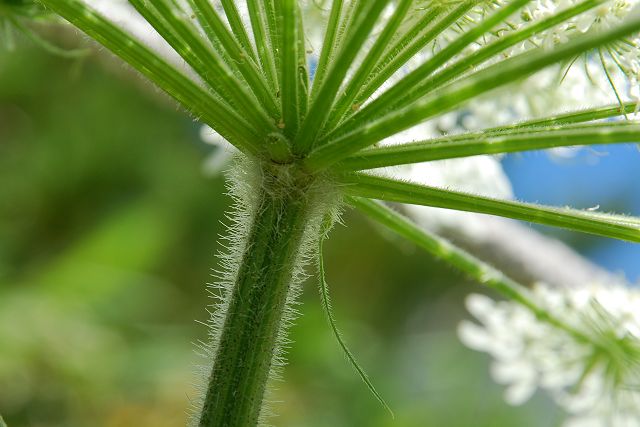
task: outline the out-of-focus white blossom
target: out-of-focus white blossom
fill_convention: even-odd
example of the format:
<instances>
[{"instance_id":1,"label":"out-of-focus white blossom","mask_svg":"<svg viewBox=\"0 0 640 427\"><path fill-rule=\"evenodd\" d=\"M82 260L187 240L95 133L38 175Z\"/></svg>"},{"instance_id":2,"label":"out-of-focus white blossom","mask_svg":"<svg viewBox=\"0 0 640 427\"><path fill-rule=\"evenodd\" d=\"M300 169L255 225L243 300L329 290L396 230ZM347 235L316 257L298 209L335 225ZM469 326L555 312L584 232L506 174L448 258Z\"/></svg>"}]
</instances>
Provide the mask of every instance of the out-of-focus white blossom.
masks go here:
<instances>
[{"instance_id":1,"label":"out-of-focus white blossom","mask_svg":"<svg viewBox=\"0 0 640 427\"><path fill-rule=\"evenodd\" d=\"M200 129L200 137L203 142L216 148L205 160L203 167L203 171L206 176L215 176L219 174L227 167L234 155L238 153L238 150L219 134L210 127L204 124Z\"/></svg>"},{"instance_id":2,"label":"out-of-focus white blossom","mask_svg":"<svg viewBox=\"0 0 640 427\"><path fill-rule=\"evenodd\" d=\"M513 199L513 194L510 182L497 157L484 155L467 158L454 159L402 166L394 169L392 175L413 182L436 187L452 189L469 193L504 199ZM406 204L403 209L414 221L425 228L434 230L452 229L477 241L482 241L490 237L491 230L486 227L484 215L461 211Z\"/></svg>"},{"instance_id":3,"label":"out-of-focus white blossom","mask_svg":"<svg viewBox=\"0 0 640 427\"><path fill-rule=\"evenodd\" d=\"M603 286L593 285L578 289L559 289L540 284L532 290L531 299L544 313L548 313L556 322L537 316L528 308L516 302L493 300L486 296L474 294L467 297L467 308L479 323L463 321L458 330L461 341L472 349L489 353L493 359L491 374L495 381L506 386L505 400L512 405L518 405L527 401L537 389L545 390L569 415L563 427L623 427L640 426L640 291L620 285Z\"/></svg>"},{"instance_id":4,"label":"out-of-focus white blossom","mask_svg":"<svg viewBox=\"0 0 640 427\"><path fill-rule=\"evenodd\" d=\"M95 10L139 41L158 54L173 65L186 74L195 81L201 81L187 64L139 13L131 5L127 0L81 0L88 6Z\"/></svg>"}]
</instances>

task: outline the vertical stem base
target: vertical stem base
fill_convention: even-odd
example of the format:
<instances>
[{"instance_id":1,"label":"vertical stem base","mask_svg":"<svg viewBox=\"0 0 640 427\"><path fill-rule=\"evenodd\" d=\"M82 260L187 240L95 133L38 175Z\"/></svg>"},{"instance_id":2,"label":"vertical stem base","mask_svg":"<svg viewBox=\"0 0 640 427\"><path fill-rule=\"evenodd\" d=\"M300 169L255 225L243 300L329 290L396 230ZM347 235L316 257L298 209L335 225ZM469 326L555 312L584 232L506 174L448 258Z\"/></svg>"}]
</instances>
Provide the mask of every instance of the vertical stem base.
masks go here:
<instances>
[{"instance_id":1,"label":"vertical stem base","mask_svg":"<svg viewBox=\"0 0 640 427\"><path fill-rule=\"evenodd\" d=\"M300 261L300 253L304 245L305 233L312 215L311 211L312 197L308 193L309 185L295 185L274 175L265 179L259 191L257 206L233 289L231 293L225 320L223 325L199 423L200 427L219 427L223 426L246 427L255 426L258 422L274 357L277 352L278 338L286 312L286 305L296 264ZM273 174L273 169L262 173Z\"/></svg>"}]
</instances>

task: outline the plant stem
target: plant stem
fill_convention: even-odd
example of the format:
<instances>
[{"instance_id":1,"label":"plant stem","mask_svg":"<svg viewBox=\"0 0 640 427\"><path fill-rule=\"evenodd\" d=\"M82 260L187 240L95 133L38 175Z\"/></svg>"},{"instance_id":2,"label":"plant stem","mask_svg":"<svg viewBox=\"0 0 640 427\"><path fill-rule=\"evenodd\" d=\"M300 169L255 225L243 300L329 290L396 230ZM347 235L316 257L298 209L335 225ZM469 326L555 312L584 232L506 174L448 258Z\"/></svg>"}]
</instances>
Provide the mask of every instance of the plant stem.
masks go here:
<instances>
[{"instance_id":1,"label":"plant stem","mask_svg":"<svg viewBox=\"0 0 640 427\"><path fill-rule=\"evenodd\" d=\"M532 297L526 287L514 281L495 268L454 245L448 241L420 227L382 203L360 198L351 198L347 199L349 203L376 221L382 224L436 257L465 273L471 278L488 287L495 290L510 300L515 301L530 310L538 319L563 330L581 342L593 343L593 340L537 303Z\"/></svg>"},{"instance_id":2,"label":"plant stem","mask_svg":"<svg viewBox=\"0 0 640 427\"><path fill-rule=\"evenodd\" d=\"M237 255L240 259L234 282L226 303L228 307L223 321L214 361L199 422L200 427L226 426L241 427L255 426L259 420L267 383L280 351L278 345L283 333L283 325L288 322L287 304L290 294L296 291L291 287L304 256L306 239L310 233L309 223L313 221L316 213L312 179L301 174L297 176L293 167L279 166L262 167L262 182L260 187L251 189L255 195L252 221L242 251Z\"/></svg>"},{"instance_id":3,"label":"plant stem","mask_svg":"<svg viewBox=\"0 0 640 427\"><path fill-rule=\"evenodd\" d=\"M640 242L640 222L634 218L575 209L554 207L474 195L473 194L407 182L360 173L344 174L341 181L345 185L344 190L347 195L381 200L391 202L403 203L480 213L499 216L547 225L561 227L577 231L634 242Z\"/></svg>"}]
</instances>

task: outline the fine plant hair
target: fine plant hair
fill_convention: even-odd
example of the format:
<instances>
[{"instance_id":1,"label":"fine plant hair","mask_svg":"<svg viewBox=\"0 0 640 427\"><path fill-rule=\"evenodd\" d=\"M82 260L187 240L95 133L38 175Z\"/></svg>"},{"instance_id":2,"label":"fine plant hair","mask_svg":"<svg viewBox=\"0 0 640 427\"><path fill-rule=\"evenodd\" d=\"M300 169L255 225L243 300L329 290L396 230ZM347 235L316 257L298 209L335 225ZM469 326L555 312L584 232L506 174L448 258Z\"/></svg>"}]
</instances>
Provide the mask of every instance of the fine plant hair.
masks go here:
<instances>
[{"instance_id":1,"label":"fine plant hair","mask_svg":"<svg viewBox=\"0 0 640 427\"><path fill-rule=\"evenodd\" d=\"M198 355L203 358L203 364L197 366L196 387L199 391L198 399L191 403L189 425L198 425L209 376L218 347L234 286L243 257L251 243L249 239L253 218L260 212L259 188L276 198L288 197L295 180L286 166L282 175L275 178L266 173L256 161L237 152L226 172L227 193L233 201L224 223L227 232L220 237L223 247L217 254L220 268L212 275L215 280L208 284L208 292L214 301L208 308L210 317L206 324L208 328L209 342L200 342L196 344ZM303 191L297 192L296 196L309 200L307 219L300 248L291 267L292 271L288 286L288 292L282 316L268 378L269 383L258 421L260 425L268 425L269 418L274 415L271 411L271 387L277 382L282 380L282 372L286 362L286 352L291 343L287 336L288 331L300 313L298 309L302 282L310 276L306 267L318 259L320 242L326 238L334 223L339 222L343 204L341 193L331 179L315 181ZM289 181L283 185L274 185L274 180Z\"/></svg>"},{"instance_id":2,"label":"fine plant hair","mask_svg":"<svg viewBox=\"0 0 640 427\"><path fill-rule=\"evenodd\" d=\"M624 99L616 89L616 76L638 89L640 14L627 2L601 0L544 1L557 7L549 12L538 0L336 0L324 2L328 17L320 23L307 20L306 9L322 14L312 0L130 0L109 7L129 7L125 13L145 30L161 36L160 48L140 40L128 26L110 18L108 7L96 11L89 0L41 0L37 3L61 16L119 57L177 101L182 108L238 150L226 178L232 200L219 270L208 290L215 303L210 307L209 342L197 345L206 362L200 369L200 397L193 402L191 423L200 427L231 426L250 427L268 422L269 385L280 376L288 347L287 330L299 313L300 284L309 274L306 267L317 259L321 302L338 343L370 391L388 409L338 332L331 310L321 248L333 224L339 220L343 202L521 306L549 325L603 352L605 358L616 360L616 349L604 349L595 339L535 302L526 287L423 228L383 203L398 203L494 215L638 243L640 239L640 220L631 217L507 200L421 183L402 175L405 167L431 161L571 146L640 142L640 124L628 117L638 109L637 101ZM477 129L463 128L449 134L425 127L447 113L492 112L503 88L516 95L528 78L555 66L564 69L554 85L558 86L579 59L587 67L596 57L618 102L586 108L582 105L541 117L528 117L534 109L509 123L484 123ZM324 34L311 41L316 26L324 29ZM602 10L615 23L602 24ZM474 102L490 102L478 109Z\"/></svg>"}]
</instances>

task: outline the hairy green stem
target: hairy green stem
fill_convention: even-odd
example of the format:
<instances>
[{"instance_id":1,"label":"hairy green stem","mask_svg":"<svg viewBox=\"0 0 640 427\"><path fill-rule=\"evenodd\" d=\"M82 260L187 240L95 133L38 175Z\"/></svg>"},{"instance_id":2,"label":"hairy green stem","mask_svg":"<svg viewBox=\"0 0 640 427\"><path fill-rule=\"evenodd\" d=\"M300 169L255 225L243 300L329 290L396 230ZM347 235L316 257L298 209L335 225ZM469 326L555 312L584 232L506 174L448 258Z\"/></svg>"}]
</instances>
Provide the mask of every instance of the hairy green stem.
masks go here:
<instances>
[{"instance_id":1,"label":"hairy green stem","mask_svg":"<svg viewBox=\"0 0 640 427\"><path fill-rule=\"evenodd\" d=\"M225 304L227 308L216 347L214 364L210 376L199 422L200 427L226 426L241 427L255 426L259 422L267 384L274 368L278 366L279 340L283 333L284 324L291 320L286 311L291 292L296 293L292 286L304 257L307 239L314 234L309 224L315 221L317 210L313 179L303 175L296 175L289 167L262 167L260 187L251 189L255 192L250 203L253 214L243 247L237 254L239 265Z\"/></svg>"}]
</instances>

